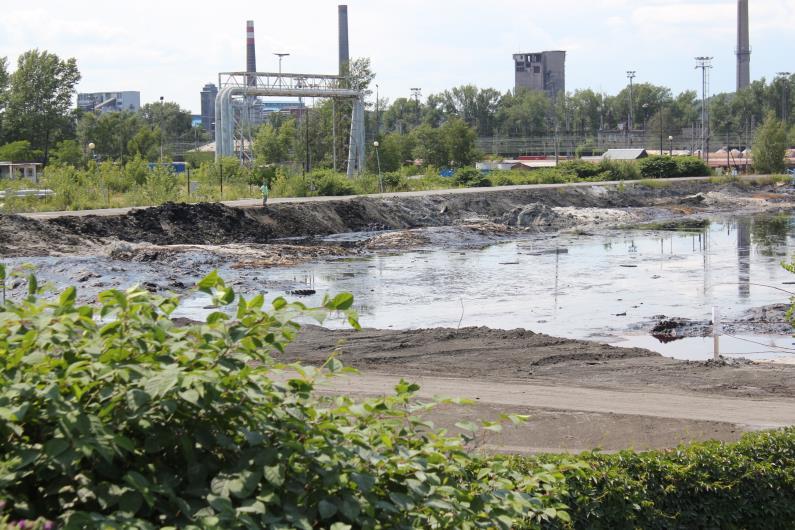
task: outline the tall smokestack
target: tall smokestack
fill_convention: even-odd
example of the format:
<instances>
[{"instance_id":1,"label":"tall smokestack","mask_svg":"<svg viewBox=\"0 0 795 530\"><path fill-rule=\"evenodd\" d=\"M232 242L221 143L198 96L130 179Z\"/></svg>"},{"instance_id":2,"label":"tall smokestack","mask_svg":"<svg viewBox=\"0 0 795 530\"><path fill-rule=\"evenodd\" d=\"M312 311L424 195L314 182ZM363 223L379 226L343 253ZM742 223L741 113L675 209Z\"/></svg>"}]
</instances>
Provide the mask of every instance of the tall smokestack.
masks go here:
<instances>
[{"instance_id":1,"label":"tall smokestack","mask_svg":"<svg viewBox=\"0 0 795 530\"><path fill-rule=\"evenodd\" d=\"M255 42L254 23L253 19L246 22L247 33L246 56L246 72L253 74L257 72L256 63ZM248 78L248 86L256 86L256 76L251 74Z\"/></svg>"},{"instance_id":2,"label":"tall smokestack","mask_svg":"<svg viewBox=\"0 0 795 530\"><path fill-rule=\"evenodd\" d=\"M339 75L342 76L347 75L348 71L348 66L350 59L349 50L348 27L348 18L347 5L339 5L338 8L339 34Z\"/></svg>"},{"instance_id":3,"label":"tall smokestack","mask_svg":"<svg viewBox=\"0 0 795 530\"><path fill-rule=\"evenodd\" d=\"M738 0L738 20L737 43L736 56L737 54L737 85L736 87L738 92L750 85L750 59L751 53L749 31L749 9L748 0Z\"/></svg>"}]
</instances>

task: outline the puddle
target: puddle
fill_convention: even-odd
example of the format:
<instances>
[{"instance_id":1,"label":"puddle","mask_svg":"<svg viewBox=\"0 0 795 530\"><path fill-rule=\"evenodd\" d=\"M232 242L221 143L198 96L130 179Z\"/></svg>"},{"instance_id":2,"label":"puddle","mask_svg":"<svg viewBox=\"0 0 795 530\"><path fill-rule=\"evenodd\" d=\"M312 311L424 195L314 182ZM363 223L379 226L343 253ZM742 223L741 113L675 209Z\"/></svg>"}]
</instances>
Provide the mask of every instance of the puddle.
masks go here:
<instances>
[{"instance_id":1,"label":"puddle","mask_svg":"<svg viewBox=\"0 0 795 530\"><path fill-rule=\"evenodd\" d=\"M795 364L795 341L793 337L745 335L719 336L719 351L722 356L729 358L743 358L755 361L771 361L784 364ZM607 341L611 344L620 347L638 347L656 351L666 356L684 360L708 360L714 358L714 342L712 337L686 337L663 343L654 337L646 335L644 336L626 336L614 341Z\"/></svg>"}]
</instances>

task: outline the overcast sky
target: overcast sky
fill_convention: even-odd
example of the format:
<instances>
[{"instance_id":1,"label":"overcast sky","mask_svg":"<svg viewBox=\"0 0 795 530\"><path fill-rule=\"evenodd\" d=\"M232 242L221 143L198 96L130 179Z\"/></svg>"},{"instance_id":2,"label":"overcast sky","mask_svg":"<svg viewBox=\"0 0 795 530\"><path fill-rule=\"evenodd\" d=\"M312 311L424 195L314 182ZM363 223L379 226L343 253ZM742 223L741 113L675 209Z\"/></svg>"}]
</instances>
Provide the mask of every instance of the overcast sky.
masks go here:
<instances>
[{"instance_id":1,"label":"overcast sky","mask_svg":"<svg viewBox=\"0 0 795 530\"><path fill-rule=\"evenodd\" d=\"M352 57L370 57L383 98L408 97L411 87L421 87L424 95L468 82L505 91L513 88L512 53L559 49L567 50L567 91L585 88L614 93L626 84L625 70L637 70L637 81L668 85L676 92L701 87L693 58L698 55L715 56L711 92L732 91L735 83L736 3L731 1L621 0L489 0L349 0L350 45ZM140 90L143 103L163 97L199 113L199 92L206 82L216 82L218 72L245 69L245 21L253 18L256 26L258 71L277 71L275 52L290 52L284 63L284 72L335 73L337 66L337 1L325 0L240 0L219 2L176 0L113 2L94 0L4 0L0 17L0 56L7 55L13 66L19 53L35 47L77 59L82 78L78 91ZM795 70L795 0L750 0L752 59L752 78L770 77L783 70Z\"/></svg>"}]
</instances>

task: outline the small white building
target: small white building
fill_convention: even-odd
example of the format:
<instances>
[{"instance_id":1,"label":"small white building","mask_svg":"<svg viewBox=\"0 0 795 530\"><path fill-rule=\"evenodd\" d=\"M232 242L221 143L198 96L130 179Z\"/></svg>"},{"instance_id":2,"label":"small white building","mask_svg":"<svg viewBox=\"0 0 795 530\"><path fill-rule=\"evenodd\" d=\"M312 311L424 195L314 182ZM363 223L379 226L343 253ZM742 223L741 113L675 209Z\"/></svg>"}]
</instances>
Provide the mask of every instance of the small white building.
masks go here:
<instances>
[{"instance_id":1,"label":"small white building","mask_svg":"<svg viewBox=\"0 0 795 530\"><path fill-rule=\"evenodd\" d=\"M7 161L0 161L0 179L19 179L26 178L34 182L38 182L38 177L41 172L42 163L24 162L20 162L16 163Z\"/></svg>"}]
</instances>

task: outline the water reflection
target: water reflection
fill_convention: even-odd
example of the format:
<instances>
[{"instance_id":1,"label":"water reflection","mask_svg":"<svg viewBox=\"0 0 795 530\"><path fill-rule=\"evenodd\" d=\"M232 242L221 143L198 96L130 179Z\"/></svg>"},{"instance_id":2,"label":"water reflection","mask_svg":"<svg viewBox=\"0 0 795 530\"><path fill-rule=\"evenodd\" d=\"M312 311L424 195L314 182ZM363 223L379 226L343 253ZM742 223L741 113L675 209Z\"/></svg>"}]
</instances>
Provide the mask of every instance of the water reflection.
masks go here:
<instances>
[{"instance_id":1,"label":"water reflection","mask_svg":"<svg viewBox=\"0 0 795 530\"><path fill-rule=\"evenodd\" d=\"M738 270L738 293L741 298L746 298L750 297L751 243L751 220L747 218L737 220L737 248Z\"/></svg>"},{"instance_id":2,"label":"water reflection","mask_svg":"<svg viewBox=\"0 0 795 530\"><path fill-rule=\"evenodd\" d=\"M268 279L275 283L292 278L318 291L317 300L325 293L354 292L363 325L371 327L417 328L447 326L487 326L504 329L523 328L559 336L583 338L623 332L628 325L662 315L708 320L712 306L719 306L728 317L746 308L786 301L779 292L771 289L750 289L753 283L777 284L792 280L789 274L779 267L780 255L795 250L791 224L751 219L718 219L703 232L612 231L591 235L529 235L524 239L477 249L446 248L302 265L291 269L274 269L267 272ZM763 240L770 252L756 251ZM461 322L462 303L466 312Z\"/></svg>"}]
</instances>

